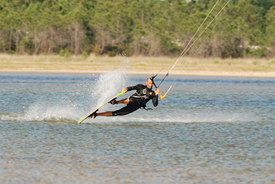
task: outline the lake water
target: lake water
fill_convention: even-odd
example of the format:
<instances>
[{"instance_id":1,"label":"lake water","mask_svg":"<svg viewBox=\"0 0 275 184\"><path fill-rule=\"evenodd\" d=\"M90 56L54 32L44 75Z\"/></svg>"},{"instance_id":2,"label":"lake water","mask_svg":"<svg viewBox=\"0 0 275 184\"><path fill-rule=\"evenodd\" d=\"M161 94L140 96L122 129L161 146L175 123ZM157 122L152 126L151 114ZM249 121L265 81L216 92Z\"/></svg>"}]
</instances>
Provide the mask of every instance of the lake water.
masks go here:
<instances>
[{"instance_id":1,"label":"lake water","mask_svg":"<svg viewBox=\"0 0 275 184\"><path fill-rule=\"evenodd\" d=\"M157 183L275 183L274 170L275 143L274 139L275 105L275 78L204 77L182 76L171 76L162 84L160 89L163 93L172 85L172 89L164 100L159 102L159 106L150 111L141 109L129 115L121 117L98 117L94 120L89 119L78 126L77 121L85 116L108 99L120 92L123 87L145 82L147 76L125 75L116 70L102 75L90 74L35 73L0 73L0 183ZM124 106L107 104L101 111L118 109ZM132 93L128 92L118 99L129 97ZM156 83L160 83L161 77L157 77ZM152 103L148 102L148 107L152 107Z\"/></svg>"}]
</instances>

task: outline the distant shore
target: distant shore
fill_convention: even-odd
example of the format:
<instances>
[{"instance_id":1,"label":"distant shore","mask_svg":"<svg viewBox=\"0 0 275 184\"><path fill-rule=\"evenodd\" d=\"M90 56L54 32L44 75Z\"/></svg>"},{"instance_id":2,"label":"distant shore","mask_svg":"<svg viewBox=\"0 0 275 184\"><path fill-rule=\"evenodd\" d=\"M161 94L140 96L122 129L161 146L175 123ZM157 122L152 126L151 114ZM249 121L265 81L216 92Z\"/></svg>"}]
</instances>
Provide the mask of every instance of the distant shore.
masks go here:
<instances>
[{"instance_id":1,"label":"distant shore","mask_svg":"<svg viewBox=\"0 0 275 184\"><path fill-rule=\"evenodd\" d=\"M165 74L178 58L174 57L155 57L135 56L129 57L115 56L117 57L99 56L91 55L86 57L82 56L76 56L64 57L56 55L40 55L36 56L24 55L12 55L0 54L0 72L51 72L74 73L104 73L113 70L119 69L128 74L147 74L147 75L159 73L160 74ZM258 58L232 59L210 58L197 58L185 57L180 59L177 65L170 73L170 75L183 75L206 76L232 76L255 77L275 77L275 58L264 59Z\"/></svg>"}]
</instances>

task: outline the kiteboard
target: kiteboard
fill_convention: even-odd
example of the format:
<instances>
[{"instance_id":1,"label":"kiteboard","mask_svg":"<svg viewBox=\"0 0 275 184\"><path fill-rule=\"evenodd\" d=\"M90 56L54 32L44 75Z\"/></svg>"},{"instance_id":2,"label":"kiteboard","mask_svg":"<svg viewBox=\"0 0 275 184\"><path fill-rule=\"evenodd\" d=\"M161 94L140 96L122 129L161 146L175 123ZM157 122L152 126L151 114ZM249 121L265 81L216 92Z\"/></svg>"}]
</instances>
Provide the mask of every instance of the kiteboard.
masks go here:
<instances>
[{"instance_id":1,"label":"kiteboard","mask_svg":"<svg viewBox=\"0 0 275 184\"><path fill-rule=\"evenodd\" d=\"M126 90L122 92L112 98L97 108L91 113L82 119L78 121L78 124L82 123L82 122L93 115L101 108L112 101L113 100L120 96L121 95L127 92L127 90Z\"/></svg>"}]
</instances>

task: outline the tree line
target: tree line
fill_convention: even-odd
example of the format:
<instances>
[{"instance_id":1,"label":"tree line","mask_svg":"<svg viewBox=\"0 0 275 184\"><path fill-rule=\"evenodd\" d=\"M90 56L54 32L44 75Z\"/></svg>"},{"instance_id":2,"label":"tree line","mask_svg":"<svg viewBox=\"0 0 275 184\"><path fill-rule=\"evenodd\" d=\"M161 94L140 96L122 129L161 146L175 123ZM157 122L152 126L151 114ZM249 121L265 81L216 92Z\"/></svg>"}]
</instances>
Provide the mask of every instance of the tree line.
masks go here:
<instances>
[{"instance_id":1,"label":"tree line","mask_svg":"<svg viewBox=\"0 0 275 184\"><path fill-rule=\"evenodd\" d=\"M193 36L214 5L216 5L205 24L204 28L218 13L228 0L8 0L0 0L0 52L14 54L47 54L74 55L95 53L100 55L107 54L111 56L120 55L145 55L154 56L165 55L178 56ZM228 5L208 28L203 35L199 37L188 54L194 56L206 57L210 56L219 57L247 57L251 56L264 57L275 55L275 11L274 0L231 0Z\"/></svg>"}]
</instances>

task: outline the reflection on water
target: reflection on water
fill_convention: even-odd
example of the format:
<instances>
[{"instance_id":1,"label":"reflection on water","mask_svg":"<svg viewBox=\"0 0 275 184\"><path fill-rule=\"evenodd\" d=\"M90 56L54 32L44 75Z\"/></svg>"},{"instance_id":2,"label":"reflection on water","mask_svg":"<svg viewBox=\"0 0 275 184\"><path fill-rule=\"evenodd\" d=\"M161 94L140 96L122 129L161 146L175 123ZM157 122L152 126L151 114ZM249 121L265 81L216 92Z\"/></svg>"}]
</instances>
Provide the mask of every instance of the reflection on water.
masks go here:
<instances>
[{"instance_id":1,"label":"reflection on water","mask_svg":"<svg viewBox=\"0 0 275 184\"><path fill-rule=\"evenodd\" d=\"M168 88L172 82L176 82L168 97L153 111L146 111L140 110L126 117L110 118L98 118L93 121L89 120L86 124L77 125L76 121L96 106L97 99L94 93L98 75L78 74L36 74L2 73L0 78L0 183L185 183L272 183L274 170L274 99L275 79L245 78L179 77L166 81L163 86L163 90ZM120 91L121 86L142 83L146 77L134 76L118 76L121 80L126 79L126 84L115 83L120 87L112 90ZM106 105L105 110L118 107Z\"/></svg>"}]
</instances>

